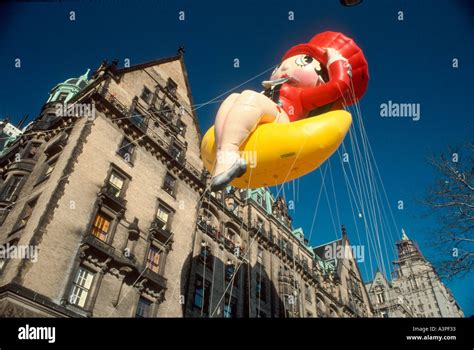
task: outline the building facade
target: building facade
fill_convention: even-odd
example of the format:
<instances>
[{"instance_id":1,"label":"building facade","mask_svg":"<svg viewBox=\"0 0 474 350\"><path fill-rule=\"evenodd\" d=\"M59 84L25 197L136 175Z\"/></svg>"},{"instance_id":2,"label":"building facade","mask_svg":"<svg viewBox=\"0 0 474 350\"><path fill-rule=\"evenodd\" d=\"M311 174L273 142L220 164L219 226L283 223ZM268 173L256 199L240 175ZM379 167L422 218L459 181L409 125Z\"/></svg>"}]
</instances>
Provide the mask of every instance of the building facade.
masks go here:
<instances>
[{"instance_id":1,"label":"building facade","mask_svg":"<svg viewBox=\"0 0 474 350\"><path fill-rule=\"evenodd\" d=\"M451 292L440 279L431 263L424 258L420 250L414 241L408 238L404 230L401 240L396 243L398 256L398 260L394 262L396 268L392 282L387 281L381 272L377 272L373 281L367 284L366 287L371 299L375 316L382 317L464 317L463 312L455 300Z\"/></svg>"}]
</instances>

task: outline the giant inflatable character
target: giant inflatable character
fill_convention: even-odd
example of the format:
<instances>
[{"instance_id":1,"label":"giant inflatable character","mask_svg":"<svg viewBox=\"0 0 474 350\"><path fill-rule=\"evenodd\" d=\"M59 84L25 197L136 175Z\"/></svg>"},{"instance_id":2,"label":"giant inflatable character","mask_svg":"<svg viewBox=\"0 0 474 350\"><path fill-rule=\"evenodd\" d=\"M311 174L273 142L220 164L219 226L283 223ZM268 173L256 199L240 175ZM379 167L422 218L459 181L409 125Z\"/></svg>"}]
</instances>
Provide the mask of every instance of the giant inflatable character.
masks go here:
<instances>
[{"instance_id":1,"label":"giant inflatable character","mask_svg":"<svg viewBox=\"0 0 474 350\"><path fill-rule=\"evenodd\" d=\"M277 185L304 175L320 166L340 145L350 127L352 120L351 115L343 109L343 105L350 105L356 103L366 91L369 76L367 63L362 51L350 38L338 32L323 32L313 37L309 42L292 47L284 55L280 63L273 72L269 80L262 83L265 89L262 93L246 90L239 94L235 93L227 97L218 110L214 126L209 129L202 139L201 153L205 167L212 173L211 191L220 190L230 184L239 188L252 188Z\"/></svg>"}]
</instances>

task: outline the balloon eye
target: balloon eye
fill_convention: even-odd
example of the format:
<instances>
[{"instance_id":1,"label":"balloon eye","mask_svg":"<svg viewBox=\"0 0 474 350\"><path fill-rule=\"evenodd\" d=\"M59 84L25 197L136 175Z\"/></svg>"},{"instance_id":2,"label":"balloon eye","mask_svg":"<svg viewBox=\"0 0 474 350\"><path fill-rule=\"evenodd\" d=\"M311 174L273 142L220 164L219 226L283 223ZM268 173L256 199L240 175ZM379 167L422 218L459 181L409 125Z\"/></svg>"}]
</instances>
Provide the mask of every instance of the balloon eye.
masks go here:
<instances>
[{"instance_id":1,"label":"balloon eye","mask_svg":"<svg viewBox=\"0 0 474 350\"><path fill-rule=\"evenodd\" d=\"M296 58L295 62L298 66L302 67L307 65L311 63L313 60L313 58L312 57L308 55L303 55L305 56L300 56Z\"/></svg>"}]
</instances>

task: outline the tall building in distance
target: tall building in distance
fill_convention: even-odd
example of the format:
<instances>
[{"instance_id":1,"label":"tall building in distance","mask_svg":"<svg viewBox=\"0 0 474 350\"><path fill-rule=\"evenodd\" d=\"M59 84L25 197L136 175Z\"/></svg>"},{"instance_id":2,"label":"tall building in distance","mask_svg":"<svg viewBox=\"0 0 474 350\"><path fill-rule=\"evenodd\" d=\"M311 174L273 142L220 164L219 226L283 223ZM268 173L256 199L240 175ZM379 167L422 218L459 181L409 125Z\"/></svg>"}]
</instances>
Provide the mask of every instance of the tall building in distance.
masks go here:
<instances>
[{"instance_id":1,"label":"tall building in distance","mask_svg":"<svg viewBox=\"0 0 474 350\"><path fill-rule=\"evenodd\" d=\"M387 281L381 272L377 272L373 281L366 286L374 307L374 315L382 317L464 317L463 312L455 300L451 292L440 279L431 263L424 258L420 250L414 241L408 238L407 234L403 231L401 240L396 243L398 258L395 262L395 275L392 282Z\"/></svg>"},{"instance_id":2,"label":"tall building in distance","mask_svg":"<svg viewBox=\"0 0 474 350\"><path fill-rule=\"evenodd\" d=\"M18 137L22 134L22 131L14 125L9 122L8 119L4 119L6 120L0 120L0 155L4 154L3 153L15 140Z\"/></svg>"},{"instance_id":3,"label":"tall building in distance","mask_svg":"<svg viewBox=\"0 0 474 350\"><path fill-rule=\"evenodd\" d=\"M372 285L366 290L345 229L341 228L340 238L317 247L310 247L301 228L294 229L286 201L265 189L240 190L231 187L216 193L208 191L209 177L200 158L201 132L195 112L182 50L174 56L125 68L117 68L117 62L103 62L89 78L89 71L78 78L70 78L53 88L39 115L0 155L0 247L9 254L0 257L0 315L10 317L24 316L41 317L374 317L374 302ZM424 276L434 277L415 256L405 239L399 244L399 287L387 283L385 288L408 288L405 278L414 269ZM437 284L436 295L430 299L431 307L435 307L434 298L441 298L441 284ZM404 316L415 316L409 307L402 305L400 311ZM410 306L418 301L415 293L405 303Z\"/></svg>"}]
</instances>

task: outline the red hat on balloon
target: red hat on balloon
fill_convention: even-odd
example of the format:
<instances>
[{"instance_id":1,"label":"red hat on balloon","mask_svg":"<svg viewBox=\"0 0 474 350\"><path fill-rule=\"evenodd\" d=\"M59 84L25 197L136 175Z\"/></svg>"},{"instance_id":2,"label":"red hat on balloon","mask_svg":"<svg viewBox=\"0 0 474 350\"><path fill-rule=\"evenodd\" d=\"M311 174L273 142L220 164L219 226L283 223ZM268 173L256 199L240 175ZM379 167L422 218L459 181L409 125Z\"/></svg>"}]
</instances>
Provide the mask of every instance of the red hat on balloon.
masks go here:
<instances>
[{"instance_id":1,"label":"red hat on balloon","mask_svg":"<svg viewBox=\"0 0 474 350\"><path fill-rule=\"evenodd\" d=\"M282 61L290 57L301 54L307 54L315 58L326 66L327 61L326 48L332 48L338 51L343 57L347 59L352 68L352 81L354 88L354 93L357 99L360 99L366 91L369 79L368 64L362 51L352 39L339 32L331 32L327 31L316 35L307 43L294 46L287 51L283 56Z\"/></svg>"}]
</instances>

